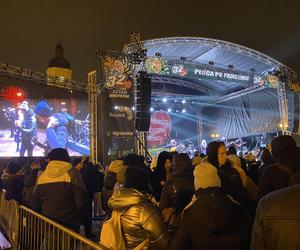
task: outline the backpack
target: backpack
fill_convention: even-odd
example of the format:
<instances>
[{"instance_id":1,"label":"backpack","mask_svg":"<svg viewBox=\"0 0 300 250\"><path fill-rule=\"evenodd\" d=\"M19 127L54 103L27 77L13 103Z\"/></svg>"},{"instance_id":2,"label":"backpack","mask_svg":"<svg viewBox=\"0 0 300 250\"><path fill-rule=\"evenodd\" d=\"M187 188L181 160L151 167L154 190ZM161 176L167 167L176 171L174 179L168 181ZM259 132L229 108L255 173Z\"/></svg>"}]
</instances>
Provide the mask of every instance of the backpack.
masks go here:
<instances>
[{"instance_id":1,"label":"backpack","mask_svg":"<svg viewBox=\"0 0 300 250\"><path fill-rule=\"evenodd\" d=\"M294 186L292 185L300 184L300 171L294 172L288 167L287 166L282 164L278 164L277 167L281 170L289 174L290 178L289 182L289 186Z\"/></svg>"},{"instance_id":2,"label":"backpack","mask_svg":"<svg viewBox=\"0 0 300 250\"><path fill-rule=\"evenodd\" d=\"M117 250L126 250L126 246L123 237L122 231L121 220L120 220L122 215L127 209L122 212L113 211L112 214L111 218L103 223L102 229L100 235L100 244L104 245L110 249ZM140 250L142 249L148 244L149 240L147 239L141 243L136 247L132 250Z\"/></svg>"}]
</instances>

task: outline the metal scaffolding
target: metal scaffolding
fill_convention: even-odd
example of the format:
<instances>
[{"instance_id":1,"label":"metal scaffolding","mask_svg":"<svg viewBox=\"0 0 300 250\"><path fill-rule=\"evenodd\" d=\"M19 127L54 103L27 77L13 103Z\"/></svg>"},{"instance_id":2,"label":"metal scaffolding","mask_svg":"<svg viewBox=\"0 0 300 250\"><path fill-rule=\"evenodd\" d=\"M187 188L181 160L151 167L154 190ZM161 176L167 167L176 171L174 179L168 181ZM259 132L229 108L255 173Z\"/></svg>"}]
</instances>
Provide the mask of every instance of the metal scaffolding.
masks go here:
<instances>
[{"instance_id":1,"label":"metal scaffolding","mask_svg":"<svg viewBox=\"0 0 300 250\"><path fill-rule=\"evenodd\" d=\"M94 163L98 162L98 152L97 127L98 127L97 120L97 99L98 95L97 82L97 76L96 71L91 71L93 72L88 73L88 97L90 120L90 160Z\"/></svg>"},{"instance_id":2,"label":"metal scaffolding","mask_svg":"<svg viewBox=\"0 0 300 250\"><path fill-rule=\"evenodd\" d=\"M288 109L288 103L286 89L286 84L280 81L279 81L277 90L278 94L280 116L281 121L279 125L280 130L281 128L282 134L286 134L290 135L291 133L289 130L289 125L288 118L289 120Z\"/></svg>"}]
</instances>

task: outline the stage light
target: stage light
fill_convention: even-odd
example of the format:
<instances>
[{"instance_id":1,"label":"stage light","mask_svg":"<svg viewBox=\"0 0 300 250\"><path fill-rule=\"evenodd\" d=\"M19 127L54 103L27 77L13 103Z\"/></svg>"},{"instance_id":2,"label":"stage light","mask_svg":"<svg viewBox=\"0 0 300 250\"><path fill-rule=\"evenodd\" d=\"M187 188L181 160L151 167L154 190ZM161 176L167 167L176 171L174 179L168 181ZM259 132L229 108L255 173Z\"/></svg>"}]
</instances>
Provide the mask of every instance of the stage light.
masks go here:
<instances>
[{"instance_id":1,"label":"stage light","mask_svg":"<svg viewBox=\"0 0 300 250\"><path fill-rule=\"evenodd\" d=\"M218 136L219 138L219 134L215 134L216 139Z\"/></svg>"},{"instance_id":2,"label":"stage light","mask_svg":"<svg viewBox=\"0 0 300 250\"><path fill-rule=\"evenodd\" d=\"M168 110L169 114L171 112L171 108L168 108L167 112Z\"/></svg>"},{"instance_id":3,"label":"stage light","mask_svg":"<svg viewBox=\"0 0 300 250\"><path fill-rule=\"evenodd\" d=\"M117 105L113 108L116 110L118 110L119 107Z\"/></svg>"},{"instance_id":4,"label":"stage light","mask_svg":"<svg viewBox=\"0 0 300 250\"><path fill-rule=\"evenodd\" d=\"M177 101L178 100L173 101L176 103Z\"/></svg>"},{"instance_id":5,"label":"stage light","mask_svg":"<svg viewBox=\"0 0 300 250\"><path fill-rule=\"evenodd\" d=\"M61 102L61 105L66 105L66 102Z\"/></svg>"},{"instance_id":6,"label":"stage light","mask_svg":"<svg viewBox=\"0 0 300 250\"><path fill-rule=\"evenodd\" d=\"M213 66L214 64L214 62L213 61L209 61L208 64Z\"/></svg>"},{"instance_id":7,"label":"stage light","mask_svg":"<svg viewBox=\"0 0 300 250\"><path fill-rule=\"evenodd\" d=\"M180 56L180 60L185 61L187 61L187 58L182 56L181 58Z\"/></svg>"},{"instance_id":8,"label":"stage light","mask_svg":"<svg viewBox=\"0 0 300 250\"><path fill-rule=\"evenodd\" d=\"M163 102L166 103L167 101L167 99L165 98L163 98Z\"/></svg>"},{"instance_id":9,"label":"stage light","mask_svg":"<svg viewBox=\"0 0 300 250\"><path fill-rule=\"evenodd\" d=\"M288 124L285 124L284 127L285 128L287 129L288 128Z\"/></svg>"},{"instance_id":10,"label":"stage light","mask_svg":"<svg viewBox=\"0 0 300 250\"><path fill-rule=\"evenodd\" d=\"M182 100L182 104L185 104L186 102L186 100Z\"/></svg>"},{"instance_id":11,"label":"stage light","mask_svg":"<svg viewBox=\"0 0 300 250\"><path fill-rule=\"evenodd\" d=\"M19 97L23 96L22 95L22 93L21 92L17 92L17 94L15 94Z\"/></svg>"},{"instance_id":12,"label":"stage light","mask_svg":"<svg viewBox=\"0 0 300 250\"><path fill-rule=\"evenodd\" d=\"M153 112L154 110L155 109L151 107L150 110L150 112Z\"/></svg>"},{"instance_id":13,"label":"stage light","mask_svg":"<svg viewBox=\"0 0 300 250\"><path fill-rule=\"evenodd\" d=\"M177 113L180 111L176 110Z\"/></svg>"},{"instance_id":14,"label":"stage light","mask_svg":"<svg viewBox=\"0 0 300 250\"><path fill-rule=\"evenodd\" d=\"M155 101L157 101L159 100L155 98Z\"/></svg>"},{"instance_id":15,"label":"stage light","mask_svg":"<svg viewBox=\"0 0 300 250\"><path fill-rule=\"evenodd\" d=\"M135 107L132 107L133 112L135 109Z\"/></svg>"},{"instance_id":16,"label":"stage light","mask_svg":"<svg viewBox=\"0 0 300 250\"><path fill-rule=\"evenodd\" d=\"M280 127L278 128L283 128L283 124L281 123L280 122L278 126Z\"/></svg>"},{"instance_id":17,"label":"stage light","mask_svg":"<svg viewBox=\"0 0 300 250\"><path fill-rule=\"evenodd\" d=\"M195 104L194 100L193 102L192 100L192 104Z\"/></svg>"},{"instance_id":18,"label":"stage light","mask_svg":"<svg viewBox=\"0 0 300 250\"><path fill-rule=\"evenodd\" d=\"M250 68L250 72L254 73L256 70L254 68Z\"/></svg>"},{"instance_id":19,"label":"stage light","mask_svg":"<svg viewBox=\"0 0 300 250\"><path fill-rule=\"evenodd\" d=\"M162 57L162 53L157 52L156 51L155 56L160 57Z\"/></svg>"},{"instance_id":20,"label":"stage light","mask_svg":"<svg viewBox=\"0 0 300 250\"><path fill-rule=\"evenodd\" d=\"M228 65L229 70L230 69L234 69L234 67L231 63L230 65Z\"/></svg>"},{"instance_id":21,"label":"stage light","mask_svg":"<svg viewBox=\"0 0 300 250\"><path fill-rule=\"evenodd\" d=\"M182 113L185 113L186 111L186 109L182 109Z\"/></svg>"}]
</instances>

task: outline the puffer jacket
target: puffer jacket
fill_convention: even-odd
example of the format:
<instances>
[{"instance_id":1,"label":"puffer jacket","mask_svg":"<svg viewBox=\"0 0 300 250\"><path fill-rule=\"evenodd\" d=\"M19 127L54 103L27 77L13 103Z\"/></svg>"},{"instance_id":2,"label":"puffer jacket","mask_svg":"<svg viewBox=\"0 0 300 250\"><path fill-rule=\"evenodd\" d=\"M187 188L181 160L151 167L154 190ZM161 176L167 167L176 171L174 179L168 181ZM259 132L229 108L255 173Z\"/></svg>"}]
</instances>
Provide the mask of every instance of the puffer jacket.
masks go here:
<instances>
[{"instance_id":1,"label":"puffer jacket","mask_svg":"<svg viewBox=\"0 0 300 250\"><path fill-rule=\"evenodd\" d=\"M180 227L173 238L169 249L174 250L183 250L187 249L198 250L219 250L224 249L229 250L234 250L243 249L246 239L246 234L243 229L244 221L243 208L230 198L221 188L214 187L203 189L198 189L196 192L196 198L185 209L183 213L183 220Z\"/></svg>"},{"instance_id":2,"label":"puffer jacket","mask_svg":"<svg viewBox=\"0 0 300 250\"><path fill-rule=\"evenodd\" d=\"M166 249L168 242L165 226L162 219L160 210L153 201L150 196L132 188L127 188L121 187L116 190L107 204L115 211L122 213L121 220L124 241L127 249L133 249L148 238L150 243L143 249L148 249L152 248L157 249Z\"/></svg>"},{"instance_id":3,"label":"puffer jacket","mask_svg":"<svg viewBox=\"0 0 300 250\"><path fill-rule=\"evenodd\" d=\"M257 208L254 226L253 225L252 235L251 250L277 250L282 249L295 250L299 249L300 243L300 202L299 198L300 192L300 184L273 192L265 196L260 202Z\"/></svg>"},{"instance_id":4,"label":"puffer jacket","mask_svg":"<svg viewBox=\"0 0 300 250\"><path fill-rule=\"evenodd\" d=\"M47 166L44 172L38 177L36 186L33 193L32 204L33 209L51 219L71 229L77 229L84 219L86 211L86 198L87 196L84 184L79 172L68 162L60 161L50 161Z\"/></svg>"}]
</instances>

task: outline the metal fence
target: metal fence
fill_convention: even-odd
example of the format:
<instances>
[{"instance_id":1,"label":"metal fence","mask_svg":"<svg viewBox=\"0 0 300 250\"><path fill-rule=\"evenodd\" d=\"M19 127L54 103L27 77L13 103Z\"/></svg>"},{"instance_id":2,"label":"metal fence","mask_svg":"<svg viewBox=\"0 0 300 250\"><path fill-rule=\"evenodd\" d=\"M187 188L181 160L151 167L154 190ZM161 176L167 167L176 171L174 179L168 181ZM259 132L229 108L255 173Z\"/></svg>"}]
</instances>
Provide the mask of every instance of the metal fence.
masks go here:
<instances>
[{"instance_id":1,"label":"metal fence","mask_svg":"<svg viewBox=\"0 0 300 250\"><path fill-rule=\"evenodd\" d=\"M108 250L108 248L96 243L73 231L24 206L19 206L14 200L8 201L4 198L5 193L1 191L0 206L0 224L11 242L14 250L22 249L23 250Z\"/></svg>"}]
</instances>

